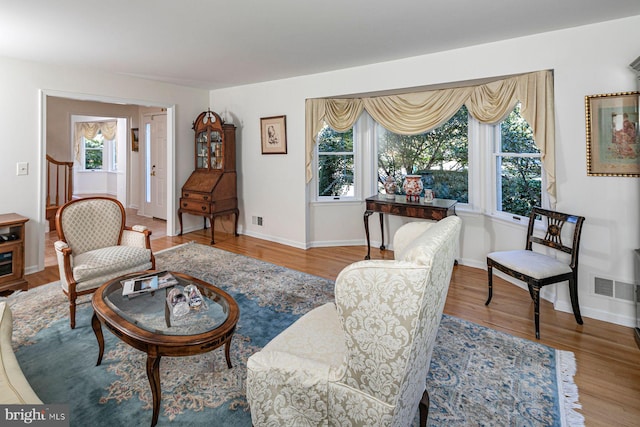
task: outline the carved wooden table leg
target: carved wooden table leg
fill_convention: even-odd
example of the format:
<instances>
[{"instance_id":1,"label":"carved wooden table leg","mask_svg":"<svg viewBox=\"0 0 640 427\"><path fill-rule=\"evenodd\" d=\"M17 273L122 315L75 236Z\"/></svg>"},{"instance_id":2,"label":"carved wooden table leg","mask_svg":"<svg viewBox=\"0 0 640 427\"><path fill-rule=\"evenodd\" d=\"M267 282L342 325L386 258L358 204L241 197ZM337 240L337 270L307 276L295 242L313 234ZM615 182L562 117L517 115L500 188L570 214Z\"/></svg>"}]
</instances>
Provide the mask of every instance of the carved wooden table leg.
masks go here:
<instances>
[{"instance_id":1,"label":"carved wooden table leg","mask_svg":"<svg viewBox=\"0 0 640 427\"><path fill-rule=\"evenodd\" d=\"M236 237L239 236L238 229L239 211L239 209L235 209L234 211L235 215L235 224L234 233Z\"/></svg>"},{"instance_id":2,"label":"carved wooden table leg","mask_svg":"<svg viewBox=\"0 0 640 427\"><path fill-rule=\"evenodd\" d=\"M94 311L91 322L93 330L98 342L99 348L99 354L96 366L100 366L104 351L104 338L102 333L100 321Z\"/></svg>"},{"instance_id":3,"label":"carved wooden table leg","mask_svg":"<svg viewBox=\"0 0 640 427\"><path fill-rule=\"evenodd\" d=\"M228 368L231 369L232 367L231 361L230 358L230 346L232 337L231 335L227 341L226 340L225 347L225 355Z\"/></svg>"},{"instance_id":4,"label":"carved wooden table leg","mask_svg":"<svg viewBox=\"0 0 640 427\"><path fill-rule=\"evenodd\" d=\"M384 250L386 249L384 243L384 230L383 213L381 212L379 212L379 217L381 232L381 243L380 250Z\"/></svg>"},{"instance_id":5,"label":"carved wooden table leg","mask_svg":"<svg viewBox=\"0 0 640 427\"><path fill-rule=\"evenodd\" d=\"M159 374L159 366L161 358L160 356L153 356L148 354L146 365L146 369L152 393L153 403L153 413L151 427L156 426L158 419L161 400L161 386Z\"/></svg>"},{"instance_id":6,"label":"carved wooden table leg","mask_svg":"<svg viewBox=\"0 0 640 427\"><path fill-rule=\"evenodd\" d=\"M210 218L211 230L211 240L210 244L213 245L215 244L214 239L214 226L215 216L213 215L212 214ZM206 218L205 221L206 223Z\"/></svg>"},{"instance_id":7,"label":"carved wooden table leg","mask_svg":"<svg viewBox=\"0 0 640 427\"><path fill-rule=\"evenodd\" d=\"M365 256L365 260L371 259L370 258L370 245L369 224L368 219L373 213L373 211L367 210L364 214L363 221L364 219L364 224L367 243L367 255Z\"/></svg>"}]
</instances>

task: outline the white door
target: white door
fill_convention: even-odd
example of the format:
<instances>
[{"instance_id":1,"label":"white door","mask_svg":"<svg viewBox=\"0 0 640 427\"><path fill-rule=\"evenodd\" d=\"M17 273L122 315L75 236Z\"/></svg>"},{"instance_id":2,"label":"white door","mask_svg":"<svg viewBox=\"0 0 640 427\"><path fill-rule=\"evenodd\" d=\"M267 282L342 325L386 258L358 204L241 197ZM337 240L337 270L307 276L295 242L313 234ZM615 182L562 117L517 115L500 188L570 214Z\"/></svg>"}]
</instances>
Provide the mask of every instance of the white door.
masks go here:
<instances>
[{"instance_id":1,"label":"white door","mask_svg":"<svg viewBox=\"0 0 640 427\"><path fill-rule=\"evenodd\" d=\"M145 177L144 184L145 188L144 195L144 211L146 215L165 220L167 219L167 183L166 174L167 152L167 135L166 114L144 115L144 124L142 137L145 145L145 165L144 169Z\"/></svg>"}]
</instances>

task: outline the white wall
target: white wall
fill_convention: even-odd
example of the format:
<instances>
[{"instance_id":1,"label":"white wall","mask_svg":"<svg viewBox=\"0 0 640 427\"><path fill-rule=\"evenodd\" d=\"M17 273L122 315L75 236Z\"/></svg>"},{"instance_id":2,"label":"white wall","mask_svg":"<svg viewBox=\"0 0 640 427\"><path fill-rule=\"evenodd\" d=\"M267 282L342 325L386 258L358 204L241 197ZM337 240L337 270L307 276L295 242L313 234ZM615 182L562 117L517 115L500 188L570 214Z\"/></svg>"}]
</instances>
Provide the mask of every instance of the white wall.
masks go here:
<instances>
[{"instance_id":1,"label":"white wall","mask_svg":"<svg viewBox=\"0 0 640 427\"><path fill-rule=\"evenodd\" d=\"M209 95L208 91L154 82L125 76L103 73L89 69L69 68L4 58L0 58L0 176L2 180L0 187L0 213L14 212L30 218L26 228L26 273L42 269L44 264L44 181L43 169L45 154L41 145L44 130L40 110L43 92L55 96L73 94L79 99L97 99L108 102L125 101L129 104L160 106L175 106L175 129L169 128L175 135L176 145L175 149L176 169L170 168L169 173L175 175L177 191L171 189L173 196L170 202L177 208L179 190L193 169L193 132L191 128L193 119L208 107ZM25 176L16 176L16 162L29 162L29 174ZM174 215L171 222L178 222Z\"/></svg>"},{"instance_id":2,"label":"white wall","mask_svg":"<svg viewBox=\"0 0 640 427\"><path fill-rule=\"evenodd\" d=\"M628 65L640 55L640 16L390 62L283 80L213 91L210 96L212 108L237 125L240 212L243 233L300 247L340 244L364 244L364 232L362 224L363 202L329 207L309 204L304 176L304 99L423 86L549 69L554 69L555 80L557 184L558 210L587 216L582 236L579 276L580 302L583 316L631 326L634 318L633 303L593 295L593 276L633 283L633 249L640 247L640 223L637 216L640 203L640 180L635 178L587 177L584 99L586 95L636 90L635 74ZM461 263L484 268L487 251L523 246L525 231L523 227L491 219L480 214L459 212L464 222L460 258ZM288 154L263 156L260 149L260 117L287 115ZM556 308L570 312L568 292L564 285L558 288ZM406 218L390 218L389 222L391 234ZM380 239L377 223L371 220L372 240ZM264 226L253 225L251 219L255 214L264 217Z\"/></svg>"}]
</instances>

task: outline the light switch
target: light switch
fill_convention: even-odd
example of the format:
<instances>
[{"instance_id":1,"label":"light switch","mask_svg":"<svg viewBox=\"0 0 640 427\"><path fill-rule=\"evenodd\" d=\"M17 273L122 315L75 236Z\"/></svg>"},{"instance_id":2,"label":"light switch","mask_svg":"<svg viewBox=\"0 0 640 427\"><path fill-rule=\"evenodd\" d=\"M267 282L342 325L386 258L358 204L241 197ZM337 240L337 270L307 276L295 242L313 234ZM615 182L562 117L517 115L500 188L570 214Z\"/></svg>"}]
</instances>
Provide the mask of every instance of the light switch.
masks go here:
<instances>
[{"instance_id":1,"label":"light switch","mask_svg":"<svg viewBox=\"0 0 640 427\"><path fill-rule=\"evenodd\" d=\"M28 162L18 162L17 165L17 175L28 175Z\"/></svg>"}]
</instances>

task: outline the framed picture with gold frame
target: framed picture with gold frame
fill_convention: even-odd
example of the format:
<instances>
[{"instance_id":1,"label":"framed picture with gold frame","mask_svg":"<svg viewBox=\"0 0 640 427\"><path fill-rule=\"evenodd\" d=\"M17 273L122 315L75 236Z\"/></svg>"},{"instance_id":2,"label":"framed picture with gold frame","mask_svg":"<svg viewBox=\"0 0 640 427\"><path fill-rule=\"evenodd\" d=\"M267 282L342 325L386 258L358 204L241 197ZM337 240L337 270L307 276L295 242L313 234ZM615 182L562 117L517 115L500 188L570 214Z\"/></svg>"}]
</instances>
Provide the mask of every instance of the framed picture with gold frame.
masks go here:
<instances>
[{"instance_id":1,"label":"framed picture with gold frame","mask_svg":"<svg viewBox=\"0 0 640 427\"><path fill-rule=\"evenodd\" d=\"M640 91L585 96L587 154L587 176L613 176L640 177L640 145L639 122L639 103Z\"/></svg>"},{"instance_id":2,"label":"framed picture with gold frame","mask_svg":"<svg viewBox=\"0 0 640 427\"><path fill-rule=\"evenodd\" d=\"M286 123L286 116L282 115L283 116L277 116L261 118L261 136L262 154L287 154Z\"/></svg>"}]
</instances>

